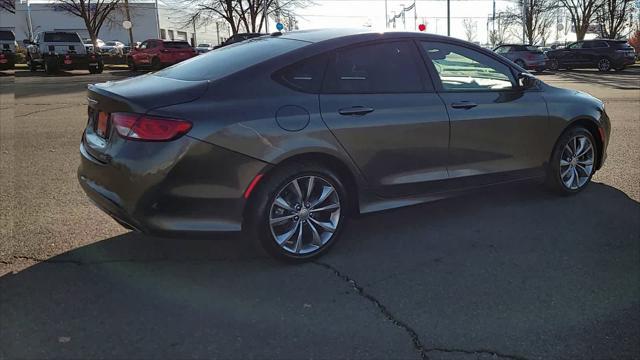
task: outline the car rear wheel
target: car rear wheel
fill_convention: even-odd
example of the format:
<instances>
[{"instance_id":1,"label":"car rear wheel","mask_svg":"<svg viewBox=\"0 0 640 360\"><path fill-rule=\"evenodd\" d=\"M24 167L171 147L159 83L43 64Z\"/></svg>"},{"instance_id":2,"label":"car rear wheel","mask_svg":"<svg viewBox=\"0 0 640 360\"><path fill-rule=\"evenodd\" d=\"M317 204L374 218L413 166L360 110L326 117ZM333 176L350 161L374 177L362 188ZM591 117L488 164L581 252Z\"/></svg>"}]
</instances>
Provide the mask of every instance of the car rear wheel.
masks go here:
<instances>
[{"instance_id":1,"label":"car rear wheel","mask_svg":"<svg viewBox=\"0 0 640 360\"><path fill-rule=\"evenodd\" d=\"M30 59L26 62L28 62L28 67L31 72L36 72L37 70L37 64L31 59Z\"/></svg>"},{"instance_id":2,"label":"car rear wheel","mask_svg":"<svg viewBox=\"0 0 640 360\"><path fill-rule=\"evenodd\" d=\"M553 189L562 194L572 194L577 193L584 189L589 183L595 171L596 153L596 144L592 135L589 131L582 127L574 127L565 132L558 141L554 150L550 163L547 176L547 184Z\"/></svg>"},{"instance_id":3,"label":"car rear wheel","mask_svg":"<svg viewBox=\"0 0 640 360\"><path fill-rule=\"evenodd\" d=\"M44 64L44 69L47 74L53 74L57 72L57 61L54 59L45 59Z\"/></svg>"},{"instance_id":4,"label":"car rear wheel","mask_svg":"<svg viewBox=\"0 0 640 360\"><path fill-rule=\"evenodd\" d=\"M98 74L102 73L104 68L104 64L101 62L99 62L97 66L90 66L89 68L89 72L92 74Z\"/></svg>"},{"instance_id":5,"label":"car rear wheel","mask_svg":"<svg viewBox=\"0 0 640 360\"><path fill-rule=\"evenodd\" d=\"M295 262L308 261L325 253L337 240L344 224L347 211L347 197L344 185L334 171L320 164L305 164L291 163L269 174L251 196L252 201L250 219L248 226L254 237L259 240L261 247L271 255L282 260Z\"/></svg>"},{"instance_id":6,"label":"car rear wheel","mask_svg":"<svg viewBox=\"0 0 640 360\"><path fill-rule=\"evenodd\" d=\"M598 61L597 66L598 70L602 72L606 72L610 70L611 68L611 63L609 59L605 58L602 58Z\"/></svg>"}]
</instances>

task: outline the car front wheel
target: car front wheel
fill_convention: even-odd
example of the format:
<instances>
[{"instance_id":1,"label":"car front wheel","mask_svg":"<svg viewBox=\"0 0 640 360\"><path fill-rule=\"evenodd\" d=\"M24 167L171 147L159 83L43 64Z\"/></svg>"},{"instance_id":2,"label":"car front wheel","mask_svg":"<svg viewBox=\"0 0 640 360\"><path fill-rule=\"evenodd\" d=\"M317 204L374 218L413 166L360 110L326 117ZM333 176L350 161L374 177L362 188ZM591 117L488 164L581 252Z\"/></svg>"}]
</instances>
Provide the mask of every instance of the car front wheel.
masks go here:
<instances>
[{"instance_id":1,"label":"car front wheel","mask_svg":"<svg viewBox=\"0 0 640 360\"><path fill-rule=\"evenodd\" d=\"M574 127L565 132L558 141L553 153L548 170L547 178L547 182L550 187L562 194L572 194L577 193L584 189L589 183L595 171L596 153L596 145L593 136L589 131L582 127Z\"/></svg>"},{"instance_id":2,"label":"car front wheel","mask_svg":"<svg viewBox=\"0 0 640 360\"><path fill-rule=\"evenodd\" d=\"M603 58L598 61L597 66L598 70L602 72L606 72L610 70L611 68L611 64L610 60L606 58Z\"/></svg>"},{"instance_id":3,"label":"car front wheel","mask_svg":"<svg viewBox=\"0 0 640 360\"><path fill-rule=\"evenodd\" d=\"M549 65L548 66L550 70L555 71L559 70L559 63L557 59L553 59L549 61Z\"/></svg>"},{"instance_id":4,"label":"car front wheel","mask_svg":"<svg viewBox=\"0 0 640 360\"><path fill-rule=\"evenodd\" d=\"M344 185L334 171L320 164L303 164L291 163L269 174L252 195L251 219L248 225L253 237L258 239L263 249L278 259L295 262L307 261L322 255L337 241L340 231L344 224L347 211L347 197Z\"/></svg>"}]
</instances>

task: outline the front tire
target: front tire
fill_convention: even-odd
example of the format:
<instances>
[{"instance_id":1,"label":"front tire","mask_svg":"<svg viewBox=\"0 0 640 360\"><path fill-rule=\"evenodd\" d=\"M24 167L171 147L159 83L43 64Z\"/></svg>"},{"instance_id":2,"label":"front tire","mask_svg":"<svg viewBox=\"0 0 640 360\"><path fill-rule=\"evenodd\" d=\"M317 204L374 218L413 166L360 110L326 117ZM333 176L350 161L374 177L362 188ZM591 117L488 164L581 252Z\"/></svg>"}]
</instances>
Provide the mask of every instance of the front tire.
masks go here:
<instances>
[{"instance_id":1,"label":"front tire","mask_svg":"<svg viewBox=\"0 0 640 360\"><path fill-rule=\"evenodd\" d=\"M549 69L553 71L558 71L560 67L557 59L551 59L549 63Z\"/></svg>"},{"instance_id":2,"label":"front tire","mask_svg":"<svg viewBox=\"0 0 640 360\"><path fill-rule=\"evenodd\" d=\"M597 66L598 70L601 72L608 72L610 69L611 71L611 63L609 59L605 58L602 58L598 61Z\"/></svg>"},{"instance_id":3,"label":"front tire","mask_svg":"<svg viewBox=\"0 0 640 360\"><path fill-rule=\"evenodd\" d=\"M570 129L563 134L558 141L551 157L547 175L547 183L552 189L561 194L566 195L576 194L588 186L595 171L596 155L596 143L591 133L585 128L579 126Z\"/></svg>"},{"instance_id":4,"label":"front tire","mask_svg":"<svg viewBox=\"0 0 640 360\"><path fill-rule=\"evenodd\" d=\"M158 57L154 57L151 62L151 66L154 71L160 70L162 66L160 59Z\"/></svg>"},{"instance_id":5,"label":"front tire","mask_svg":"<svg viewBox=\"0 0 640 360\"><path fill-rule=\"evenodd\" d=\"M44 69L47 74L55 74L57 71L57 63L56 59L50 59L45 59L44 62Z\"/></svg>"},{"instance_id":6,"label":"front tire","mask_svg":"<svg viewBox=\"0 0 640 360\"><path fill-rule=\"evenodd\" d=\"M129 70L133 72L137 71L137 67L134 61L131 57L129 57L127 63Z\"/></svg>"},{"instance_id":7,"label":"front tire","mask_svg":"<svg viewBox=\"0 0 640 360\"><path fill-rule=\"evenodd\" d=\"M345 222L348 209L347 193L342 181L334 171L320 164L308 163L290 163L269 173L262 181L251 196L247 226L251 236L256 239L264 250L277 259L292 262L308 261L324 254L338 239Z\"/></svg>"}]
</instances>

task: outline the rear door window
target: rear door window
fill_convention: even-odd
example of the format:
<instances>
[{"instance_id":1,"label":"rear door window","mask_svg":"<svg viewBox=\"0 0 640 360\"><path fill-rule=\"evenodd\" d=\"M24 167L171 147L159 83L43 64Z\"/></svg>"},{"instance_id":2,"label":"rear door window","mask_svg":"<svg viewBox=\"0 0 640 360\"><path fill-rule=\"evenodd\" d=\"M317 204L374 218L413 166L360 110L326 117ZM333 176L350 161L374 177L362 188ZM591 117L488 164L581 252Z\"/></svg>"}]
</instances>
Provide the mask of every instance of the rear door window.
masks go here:
<instances>
[{"instance_id":1,"label":"rear door window","mask_svg":"<svg viewBox=\"0 0 640 360\"><path fill-rule=\"evenodd\" d=\"M323 93L404 93L421 92L425 90L423 83L422 71L424 71L424 65L419 63L419 55L412 43L403 41L385 42L338 50L331 56L327 70L323 87Z\"/></svg>"},{"instance_id":2,"label":"rear door window","mask_svg":"<svg viewBox=\"0 0 640 360\"><path fill-rule=\"evenodd\" d=\"M320 91L325 70L327 63L327 55L322 55L308 59L307 59L287 67L279 71L274 74L274 79L280 83L295 90L311 93L317 93Z\"/></svg>"},{"instance_id":3,"label":"rear door window","mask_svg":"<svg viewBox=\"0 0 640 360\"><path fill-rule=\"evenodd\" d=\"M191 47L189 43L187 42L164 42L164 47L167 48L189 48Z\"/></svg>"}]
</instances>

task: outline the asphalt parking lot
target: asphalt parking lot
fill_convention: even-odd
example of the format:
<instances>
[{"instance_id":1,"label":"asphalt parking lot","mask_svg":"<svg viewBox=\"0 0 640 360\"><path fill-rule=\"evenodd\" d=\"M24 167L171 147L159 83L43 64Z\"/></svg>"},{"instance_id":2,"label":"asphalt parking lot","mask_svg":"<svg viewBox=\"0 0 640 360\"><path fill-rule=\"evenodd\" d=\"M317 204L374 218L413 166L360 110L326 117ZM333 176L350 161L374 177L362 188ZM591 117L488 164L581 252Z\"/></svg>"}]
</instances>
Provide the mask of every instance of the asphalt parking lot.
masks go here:
<instances>
[{"instance_id":1,"label":"asphalt parking lot","mask_svg":"<svg viewBox=\"0 0 640 360\"><path fill-rule=\"evenodd\" d=\"M86 83L120 79L132 75L126 70L111 70L97 76L75 71L56 77L16 70L15 76L0 76L0 238L0 359L69 358L155 359L168 358L299 358L506 359L640 359L640 65L620 73L579 70L539 76L554 85L586 91L604 100L613 125L608 161L589 187L576 197L557 197L538 184L516 184L443 201L354 218L341 240L328 255L313 263L289 267L247 250L245 238L206 240L153 238L126 231L92 205L83 194L76 180L79 140L86 122Z\"/></svg>"}]
</instances>

